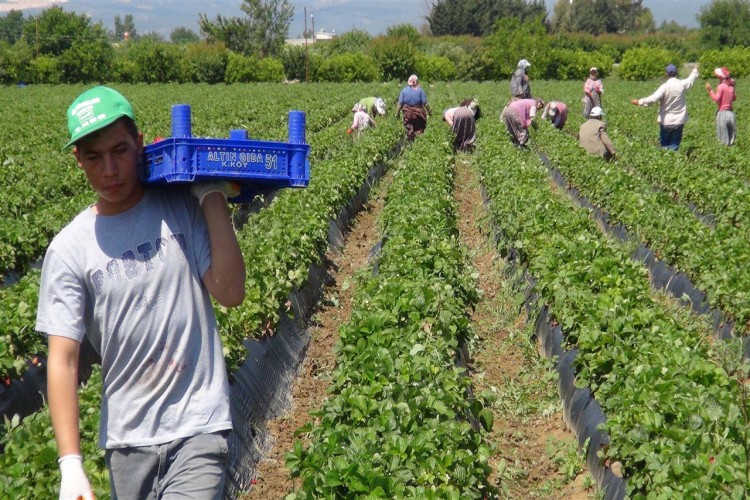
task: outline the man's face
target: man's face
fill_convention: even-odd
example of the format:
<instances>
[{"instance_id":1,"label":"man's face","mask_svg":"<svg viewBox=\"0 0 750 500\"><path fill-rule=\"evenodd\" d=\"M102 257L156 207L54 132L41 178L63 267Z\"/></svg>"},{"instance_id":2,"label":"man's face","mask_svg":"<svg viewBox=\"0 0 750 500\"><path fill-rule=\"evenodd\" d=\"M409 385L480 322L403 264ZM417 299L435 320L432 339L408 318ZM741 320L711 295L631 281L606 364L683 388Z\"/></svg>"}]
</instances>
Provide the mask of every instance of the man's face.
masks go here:
<instances>
[{"instance_id":1,"label":"man's face","mask_svg":"<svg viewBox=\"0 0 750 500\"><path fill-rule=\"evenodd\" d=\"M84 171L92 187L99 197L95 206L98 214L105 215L114 215L125 211L136 205L142 198L145 190L138 176L138 166L143 150L143 139L140 133L135 138L129 131L122 119L100 131L82 139L75 145L74 154L79 165Z\"/></svg>"}]
</instances>

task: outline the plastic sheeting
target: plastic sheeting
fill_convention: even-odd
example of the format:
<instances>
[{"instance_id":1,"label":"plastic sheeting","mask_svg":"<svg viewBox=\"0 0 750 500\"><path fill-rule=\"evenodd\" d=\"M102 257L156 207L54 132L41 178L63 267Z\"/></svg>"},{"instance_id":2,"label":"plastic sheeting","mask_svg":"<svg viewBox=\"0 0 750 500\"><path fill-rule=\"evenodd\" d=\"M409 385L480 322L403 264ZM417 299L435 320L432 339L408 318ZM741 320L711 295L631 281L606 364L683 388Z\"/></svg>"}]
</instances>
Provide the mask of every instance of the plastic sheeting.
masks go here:
<instances>
[{"instance_id":1,"label":"plastic sheeting","mask_svg":"<svg viewBox=\"0 0 750 500\"><path fill-rule=\"evenodd\" d=\"M601 462L596 453L610 442L607 433L599 429L599 425L606 422L606 417L597 401L593 397L589 387L580 388L575 385L574 359L577 354L577 349L564 350L564 335L559 325L552 325L548 308L543 306L535 319L530 316L534 313L538 296L534 291L535 279L524 268L513 251L501 250L507 263L506 276L517 276L512 285L525 294L524 310L534 322L534 335L537 339L540 352L547 358L555 361L555 368L558 373L558 392L563 404L563 414L565 423L578 440L579 448L585 451L587 466L599 489L607 500L620 500L625 498L626 484L624 479L614 474L610 468ZM501 228L494 224L492 230L495 238L495 242L501 249L509 247L508 240L503 233ZM482 185L482 198L486 206L492 203Z\"/></svg>"},{"instance_id":2,"label":"plastic sheeting","mask_svg":"<svg viewBox=\"0 0 750 500\"><path fill-rule=\"evenodd\" d=\"M9 386L0 386L0 415L4 418L12 419L14 415L24 418L40 410L44 405L47 388L47 361L45 356L40 353L32 358L36 358L37 362L27 361L27 368L19 379L13 380ZM79 372L81 380L86 380L90 376L93 364L99 362L99 357L86 338L81 346L79 361Z\"/></svg>"},{"instance_id":3,"label":"plastic sheeting","mask_svg":"<svg viewBox=\"0 0 750 500\"><path fill-rule=\"evenodd\" d=\"M284 414L290 409L292 385L306 354L310 339L306 323L312 308L318 300L328 276L324 263L312 264L304 285L290 294L291 310L281 314L282 318L275 335L244 341L248 352L246 360L230 377L230 400L234 429L229 438L229 457L228 474L223 497L228 500L233 499L250 490L260 461L266 456L273 446L273 439L266 427L267 422ZM0 412L9 418L16 414L25 417L39 410L43 405L47 387L46 362L40 355L40 366L30 366L20 379L13 381L9 387L0 386ZM399 153L404 143L403 139L387 155L387 160L372 167L356 194L329 225L328 238L330 249L339 250L345 245L344 237L353 218L368 200L371 189L384 174L391 158ZM248 221L250 215L257 212L270 203L277 193L271 192L240 208L232 221L239 228ZM82 345L79 367L82 381L88 380L94 364L101 361L87 340Z\"/></svg>"},{"instance_id":4,"label":"plastic sheeting","mask_svg":"<svg viewBox=\"0 0 750 500\"><path fill-rule=\"evenodd\" d=\"M252 489L252 480L256 477L258 463L272 450L273 439L266 426L268 421L279 417L288 412L292 404L291 392L294 380L305 357L311 339L306 324L312 309L319 299L328 274L323 262L311 265L303 287L292 292L289 298L292 305L289 313L282 313L282 319L275 334L258 340L250 339L246 341L248 355L245 361L234 374L230 390L234 427L234 431L230 436L228 477L223 497L230 500ZM329 222L328 239L330 249L342 250L351 221L368 200L371 189L384 174L387 168L387 163L379 163L370 169L366 178L354 197L340 211L337 217ZM403 140L389 153L388 159L398 153L403 145Z\"/></svg>"},{"instance_id":5,"label":"plastic sheeting","mask_svg":"<svg viewBox=\"0 0 750 500\"><path fill-rule=\"evenodd\" d=\"M715 335L718 339L726 339L732 336L734 323L728 315L716 308L710 306L706 293L696 287L685 273L680 272L657 258L652 250L641 243L631 256L635 260L640 262L649 269L650 282L655 287L664 290L677 299L687 304L698 314L710 316ZM621 223L611 224L607 215L601 208L593 204L575 188L570 186L564 176L550 161L544 154L540 152L540 157L549 170L551 177L557 186L566 191L571 198L579 205L592 211L593 217L601 229L623 241L630 241L626 226ZM694 207L690 207L701 221L709 226L714 223L713 219L710 215L700 214ZM750 339L744 339L745 357L750 359Z\"/></svg>"}]
</instances>

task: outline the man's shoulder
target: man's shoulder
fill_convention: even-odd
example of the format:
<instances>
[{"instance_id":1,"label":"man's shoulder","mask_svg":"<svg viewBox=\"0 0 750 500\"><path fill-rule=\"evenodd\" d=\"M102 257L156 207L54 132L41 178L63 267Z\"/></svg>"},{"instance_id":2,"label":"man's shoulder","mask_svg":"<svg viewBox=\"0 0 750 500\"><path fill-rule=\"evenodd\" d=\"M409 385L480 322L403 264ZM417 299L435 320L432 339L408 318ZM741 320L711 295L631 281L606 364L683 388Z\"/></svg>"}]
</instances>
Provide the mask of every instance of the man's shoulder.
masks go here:
<instances>
[{"instance_id":1,"label":"man's shoulder","mask_svg":"<svg viewBox=\"0 0 750 500\"><path fill-rule=\"evenodd\" d=\"M91 224L94 218L91 206L88 206L80 212L60 230L54 239L63 238L68 238L75 234L88 231L93 230L93 226Z\"/></svg>"}]
</instances>

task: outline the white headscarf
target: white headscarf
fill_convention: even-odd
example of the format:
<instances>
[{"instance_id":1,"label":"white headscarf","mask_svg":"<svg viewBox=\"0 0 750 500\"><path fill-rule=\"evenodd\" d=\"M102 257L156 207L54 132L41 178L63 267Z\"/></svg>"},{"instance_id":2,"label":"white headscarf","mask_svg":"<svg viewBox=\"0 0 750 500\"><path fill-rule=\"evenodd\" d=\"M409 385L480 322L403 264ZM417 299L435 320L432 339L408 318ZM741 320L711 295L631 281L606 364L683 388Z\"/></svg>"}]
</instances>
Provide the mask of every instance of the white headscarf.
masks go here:
<instances>
[{"instance_id":1,"label":"white headscarf","mask_svg":"<svg viewBox=\"0 0 750 500\"><path fill-rule=\"evenodd\" d=\"M383 99L378 97L375 102L375 106L376 110L379 114L384 115L386 112L386 105Z\"/></svg>"},{"instance_id":2,"label":"white headscarf","mask_svg":"<svg viewBox=\"0 0 750 500\"><path fill-rule=\"evenodd\" d=\"M418 79L417 75L413 74L408 78L408 85L411 86L415 87L418 83Z\"/></svg>"}]
</instances>

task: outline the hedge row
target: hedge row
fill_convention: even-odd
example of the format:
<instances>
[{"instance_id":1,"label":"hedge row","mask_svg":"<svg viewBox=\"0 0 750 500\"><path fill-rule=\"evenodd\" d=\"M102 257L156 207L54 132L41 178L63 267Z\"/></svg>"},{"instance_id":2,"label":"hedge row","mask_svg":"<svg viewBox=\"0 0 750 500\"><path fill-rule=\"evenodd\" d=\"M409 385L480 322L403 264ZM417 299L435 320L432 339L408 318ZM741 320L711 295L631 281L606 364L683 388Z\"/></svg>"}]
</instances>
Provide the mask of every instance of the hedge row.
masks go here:
<instances>
[{"instance_id":1,"label":"hedge row","mask_svg":"<svg viewBox=\"0 0 750 500\"><path fill-rule=\"evenodd\" d=\"M590 67L595 65L605 77L615 62L622 62L622 74L626 79L641 80L661 75L666 64L700 60L705 68L728 65L738 77L746 74L750 65L750 49L740 48L700 53L667 38L639 40L630 39L630 46L612 45L610 41L554 37L543 33L517 31L497 34L480 40L463 37L424 38L415 41L404 37L379 37L351 47L339 42L313 44L308 47L288 46L276 57L260 58L235 53L220 44L198 43L180 45L147 39L119 45L78 43L58 55L37 55L32 47L22 41L12 45L0 42L0 84L43 83L48 84L89 82L154 83L179 82L207 83L276 82L287 80L341 82L402 80L411 73L417 73L424 81L482 81L507 79L514 70L519 59L525 58L533 63L529 73L534 79L584 80Z\"/></svg>"}]
</instances>

